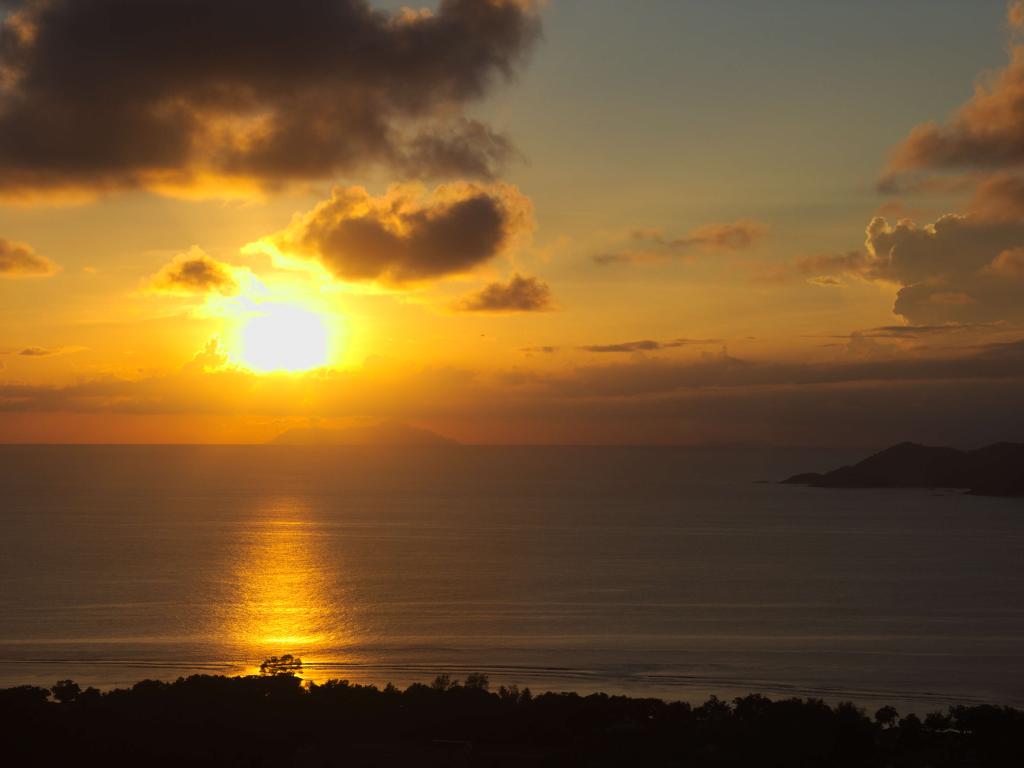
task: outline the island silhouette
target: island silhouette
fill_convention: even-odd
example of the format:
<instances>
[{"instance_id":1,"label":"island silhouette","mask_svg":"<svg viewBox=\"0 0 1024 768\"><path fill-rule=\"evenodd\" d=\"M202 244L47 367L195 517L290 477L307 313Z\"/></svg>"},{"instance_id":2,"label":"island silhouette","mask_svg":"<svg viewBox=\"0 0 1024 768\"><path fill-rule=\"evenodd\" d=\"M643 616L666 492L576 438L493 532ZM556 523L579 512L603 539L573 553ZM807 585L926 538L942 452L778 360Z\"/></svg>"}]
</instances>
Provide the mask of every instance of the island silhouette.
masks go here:
<instances>
[{"instance_id":1,"label":"island silhouette","mask_svg":"<svg viewBox=\"0 0 1024 768\"><path fill-rule=\"evenodd\" d=\"M1000 496L1024 496L1024 444L1003 442L972 450L927 446L909 442L904 442L881 451L851 466L844 466L826 473L807 472L795 475L781 482L826 488L938 488L963 489L975 495Z\"/></svg>"}]
</instances>

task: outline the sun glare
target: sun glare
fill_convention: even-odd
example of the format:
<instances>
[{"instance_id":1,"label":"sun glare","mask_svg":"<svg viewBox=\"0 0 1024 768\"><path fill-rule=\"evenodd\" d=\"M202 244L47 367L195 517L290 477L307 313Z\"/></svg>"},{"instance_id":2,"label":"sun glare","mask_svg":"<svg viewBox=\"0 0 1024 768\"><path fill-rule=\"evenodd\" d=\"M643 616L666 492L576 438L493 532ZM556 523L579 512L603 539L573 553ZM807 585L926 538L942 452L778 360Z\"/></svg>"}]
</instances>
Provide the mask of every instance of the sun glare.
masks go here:
<instances>
[{"instance_id":1,"label":"sun glare","mask_svg":"<svg viewBox=\"0 0 1024 768\"><path fill-rule=\"evenodd\" d=\"M328 364L330 356L330 332L327 324L321 315L295 305L287 304L264 304L259 307L257 313L245 321L239 333L237 354L241 363L252 370L259 372L298 372L318 368Z\"/></svg>"}]
</instances>

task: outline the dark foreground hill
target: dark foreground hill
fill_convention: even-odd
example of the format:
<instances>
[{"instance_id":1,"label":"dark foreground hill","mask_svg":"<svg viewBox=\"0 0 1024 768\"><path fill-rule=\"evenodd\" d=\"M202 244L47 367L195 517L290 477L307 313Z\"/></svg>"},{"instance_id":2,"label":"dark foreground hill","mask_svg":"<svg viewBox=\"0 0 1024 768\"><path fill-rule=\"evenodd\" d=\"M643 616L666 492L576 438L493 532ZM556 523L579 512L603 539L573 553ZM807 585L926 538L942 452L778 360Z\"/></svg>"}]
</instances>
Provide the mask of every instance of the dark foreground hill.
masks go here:
<instances>
[{"instance_id":1,"label":"dark foreground hill","mask_svg":"<svg viewBox=\"0 0 1024 768\"><path fill-rule=\"evenodd\" d=\"M52 691L28 686L0 691L0 764L12 766L689 766L701 767L802 766L1000 767L1024 765L1024 712L996 706L955 707L920 718L883 707L872 717L848 703L832 707L818 700L772 700L754 695L727 703L713 698L701 706L605 695L545 694L535 697L514 688L489 692L486 677L475 674L459 685L440 677L432 686L414 685L405 690L351 685L343 681L309 685L290 675L238 678L195 676L172 683L144 681L129 689L102 693L63 681Z\"/></svg>"},{"instance_id":2,"label":"dark foreground hill","mask_svg":"<svg viewBox=\"0 0 1024 768\"><path fill-rule=\"evenodd\" d=\"M907 442L891 447L852 466L845 466L824 474L810 473L798 474L784 481L785 483L836 488L869 488L926 487L967 489L974 494L1000 496L1024 496L1024 444L999 443L971 451L963 451L951 448L925 446Z\"/></svg>"}]
</instances>

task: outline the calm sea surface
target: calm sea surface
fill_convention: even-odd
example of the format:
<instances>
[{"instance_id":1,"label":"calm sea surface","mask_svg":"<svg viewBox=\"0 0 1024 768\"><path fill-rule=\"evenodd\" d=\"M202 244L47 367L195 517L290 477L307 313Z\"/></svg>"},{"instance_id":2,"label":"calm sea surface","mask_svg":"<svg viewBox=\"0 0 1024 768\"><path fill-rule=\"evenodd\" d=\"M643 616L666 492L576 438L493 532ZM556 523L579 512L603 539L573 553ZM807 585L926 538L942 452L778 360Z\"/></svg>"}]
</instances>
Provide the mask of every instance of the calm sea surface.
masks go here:
<instances>
[{"instance_id":1,"label":"calm sea surface","mask_svg":"<svg viewBox=\"0 0 1024 768\"><path fill-rule=\"evenodd\" d=\"M754 483L849 461L857 454L765 449L718 450L543 448L349 449L255 447L0 447L0 686L70 679L102 688L199 671L240 673L272 654L297 653L307 662L307 677L400 684L475 671L537 690L602 690L691 700L752 692L896 703L923 713L948 702L1024 704L1024 502L927 491L835 491Z\"/></svg>"}]
</instances>

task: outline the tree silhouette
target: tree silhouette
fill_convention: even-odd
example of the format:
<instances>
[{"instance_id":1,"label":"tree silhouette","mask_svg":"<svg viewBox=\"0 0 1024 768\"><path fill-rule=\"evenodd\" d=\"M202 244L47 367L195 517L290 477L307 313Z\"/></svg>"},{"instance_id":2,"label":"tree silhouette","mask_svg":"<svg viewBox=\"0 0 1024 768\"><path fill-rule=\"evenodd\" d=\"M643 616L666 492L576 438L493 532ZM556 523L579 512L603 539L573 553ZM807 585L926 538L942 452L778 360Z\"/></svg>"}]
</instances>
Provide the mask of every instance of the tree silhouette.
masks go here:
<instances>
[{"instance_id":1,"label":"tree silhouette","mask_svg":"<svg viewBox=\"0 0 1024 768\"><path fill-rule=\"evenodd\" d=\"M938 711L927 713L924 723L927 728L936 731L942 731L951 728L952 719L948 713Z\"/></svg>"},{"instance_id":2,"label":"tree silhouette","mask_svg":"<svg viewBox=\"0 0 1024 768\"><path fill-rule=\"evenodd\" d=\"M430 686L432 689L443 692L453 688L453 683L449 675L445 673L437 676L432 682Z\"/></svg>"},{"instance_id":3,"label":"tree silhouette","mask_svg":"<svg viewBox=\"0 0 1024 768\"><path fill-rule=\"evenodd\" d=\"M81 692L80 686L72 680L60 680L51 688L51 692L56 700L62 704L67 704L76 700L79 696Z\"/></svg>"},{"instance_id":4,"label":"tree silhouette","mask_svg":"<svg viewBox=\"0 0 1024 768\"><path fill-rule=\"evenodd\" d=\"M875 719L878 724L884 727L891 727L896 723L899 718L898 712L893 706L886 705L877 710L875 714Z\"/></svg>"},{"instance_id":5,"label":"tree silhouette","mask_svg":"<svg viewBox=\"0 0 1024 768\"><path fill-rule=\"evenodd\" d=\"M279 657L273 656L263 661L260 666L260 675L269 677L286 676L298 676L302 674L303 664L301 658L293 656L292 654L286 654Z\"/></svg>"},{"instance_id":6,"label":"tree silhouette","mask_svg":"<svg viewBox=\"0 0 1024 768\"><path fill-rule=\"evenodd\" d=\"M468 689L476 689L486 691L489 689L489 679L487 675L482 673L470 673L466 678L464 682L464 687Z\"/></svg>"}]
</instances>

